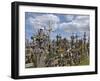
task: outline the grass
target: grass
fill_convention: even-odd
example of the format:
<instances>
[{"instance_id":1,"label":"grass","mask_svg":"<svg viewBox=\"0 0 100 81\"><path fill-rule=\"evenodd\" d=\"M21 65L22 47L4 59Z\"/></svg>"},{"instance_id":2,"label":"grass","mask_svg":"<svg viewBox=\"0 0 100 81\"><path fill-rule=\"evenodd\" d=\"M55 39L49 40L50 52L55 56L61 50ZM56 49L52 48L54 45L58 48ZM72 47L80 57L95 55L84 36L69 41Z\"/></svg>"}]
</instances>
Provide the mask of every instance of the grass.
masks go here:
<instances>
[{"instance_id":1,"label":"grass","mask_svg":"<svg viewBox=\"0 0 100 81\"><path fill-rule=\"evenodd\" d=\"M79 65L89 65L89 56L83 56L81 60Z\"/></svg>"}]
</instances>

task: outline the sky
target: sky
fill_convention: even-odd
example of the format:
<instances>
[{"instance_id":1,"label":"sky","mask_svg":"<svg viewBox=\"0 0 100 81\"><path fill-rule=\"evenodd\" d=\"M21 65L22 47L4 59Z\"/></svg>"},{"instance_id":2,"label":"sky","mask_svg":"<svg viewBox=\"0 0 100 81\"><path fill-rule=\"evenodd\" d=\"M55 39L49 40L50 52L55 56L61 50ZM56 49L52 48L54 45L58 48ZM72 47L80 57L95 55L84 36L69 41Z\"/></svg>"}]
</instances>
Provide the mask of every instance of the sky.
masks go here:
<instances>
[{"instance_id":1,"label":"sky","mask_svg":"<svg viewBox=\"0 0 100 81\"><path fill-rule=\"evenodd\" d=\"M89 20L90 22L89 18L90 20L89 16L90 17L89 15L76 14L78 15L72 14L64 14L48 13L41 13L29 12L25 12L25 35L26 39L30 40L31 40L30 38L32 37L30 36L36 35L38 30L41 29L49 30L47 29L49 29L49 25L50 26L52 30L50 34L50 38L53 39L55 39L57 35L61 35L63 39L64 38L70 39L70 37L72 34L72 33L76 34L81 38L83 35L85 31L88 39L90 31Z\"/></svg>"}]
</instances>

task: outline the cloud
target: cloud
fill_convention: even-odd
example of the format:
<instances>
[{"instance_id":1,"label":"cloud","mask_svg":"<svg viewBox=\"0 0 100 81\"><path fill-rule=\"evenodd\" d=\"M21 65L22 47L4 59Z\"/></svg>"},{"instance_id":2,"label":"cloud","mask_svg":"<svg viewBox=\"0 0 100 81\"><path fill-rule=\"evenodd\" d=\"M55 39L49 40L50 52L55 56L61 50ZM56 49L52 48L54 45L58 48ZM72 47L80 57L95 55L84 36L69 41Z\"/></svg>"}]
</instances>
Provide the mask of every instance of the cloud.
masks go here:
<instances>
[{"instance_id":1,"label":"cloud","mask_svg":"<svg viewBox=\"0 0 100 81\"><path fill-rule=\"evenodd\" d=\"M33 28L38 29L44 29L44 26L47 30L48 29L50 25L54 31L57 27L58 25L58 24L60 21L59 17L55 16L57 15L49 14L44 14L46 15L37 16L34 18L30 17L29 19L28 17L28 23L32 25Z\"/></svg>"},{"instance_id":2,"label":"cloud","mask_svg":"<svg viewBox=\"0 0 100 81\"><path fill-rule=\"evenodd\" d=\"M73 18L73 14L72 17L70 16L65 18L69 18L67 20L71 20L71 22L63 22L63 23L60 23L59 28L64 30L64 31L66 31L66 32L89 32L89 16L79 16L78 15ZM70 19L71 18L71 19Z\"/></svg>"},{"instance_id":3,"label":"cloud","mask_svg":"<svg viewBox=\"0 0 100 81\"><path fill-rule=\"evenodd\" d=\"M83 28L87 27L88 29L89 25L89 16L76 16L76 17L72 22L77 25L78 28L82 28L83 26Z\"/></svg>"},{"instance_id":4,"label":"cloud","mask_svg":"<svg viewBox=\"0 0 100 81\"><path fill-rule=\"evenodd\" d=\"M54 39L58 33L59 34L60 34L64 37L66 37L70 39L70 35L74 32L74 33L78 32L82 33L81 37L84 33L85 31L89 37L89 32L90 34L89 29L90 31L89 22L89 16L87 15L63 15L63 17L60 16L55 14L38 14L34 16L34 13L33 16L31 16L27 17L25 25L26 23L28 28L26 28L27 31L30 37L32 34L30 34L30 32L33 33L37 33L35 32L39 29L47 29L48 31L49 26L53 28L51 29L55 32L51 32L51 38ZM65 17L64 18L64 19L61 18ZM29 29L30 26L30 31ZM69 33L71 34L66 34ZM57 31L54 31L55 30Z\"/></svg>"},{"instance_id":5,"label":"cloud","mask_svg":"<svg viewBox=\"0 0 100 81\"><path fill-rule=\"evenodd\" d=\"M67 22L71 22L75 17L74 15L65 15L66 20Z\"/></svg>"}]
</instances>

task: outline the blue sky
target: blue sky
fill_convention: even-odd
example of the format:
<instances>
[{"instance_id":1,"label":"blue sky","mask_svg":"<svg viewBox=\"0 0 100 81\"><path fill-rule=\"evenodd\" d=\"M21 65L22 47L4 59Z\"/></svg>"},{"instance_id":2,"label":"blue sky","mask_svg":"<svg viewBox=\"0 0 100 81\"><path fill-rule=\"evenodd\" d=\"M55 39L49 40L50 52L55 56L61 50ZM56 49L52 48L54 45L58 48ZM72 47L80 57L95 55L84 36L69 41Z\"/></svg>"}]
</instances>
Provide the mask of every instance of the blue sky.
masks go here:
<instances>
[{"instance_id":1,"label":"blue sky","mask_svg":"<svg viewBox=\"0 0 100 81\"><path fill-rule=\"evenodd\" d=\"M59 34L64 38L70 39L70 37L72 34L73 33L74 33L80 36L81 37L82 37L84 32L88 33L87 34L87 37L89 37L89 32L90 34L89 29L90 31L89 23L90 25L89 21L90 17L89 19L89 15L82 15L66 14L62 14L46 13L39 13L29 12L25 12L25 34L26 38L30 40L30 39L32 35L36 35L38 29L44 29L44 26L46 30L47 29L49 28L48 22L52 23L51 24L52 31L50 35L51 37L51 39L55 39L56 35Z\"/></svg>"}]
</instances>

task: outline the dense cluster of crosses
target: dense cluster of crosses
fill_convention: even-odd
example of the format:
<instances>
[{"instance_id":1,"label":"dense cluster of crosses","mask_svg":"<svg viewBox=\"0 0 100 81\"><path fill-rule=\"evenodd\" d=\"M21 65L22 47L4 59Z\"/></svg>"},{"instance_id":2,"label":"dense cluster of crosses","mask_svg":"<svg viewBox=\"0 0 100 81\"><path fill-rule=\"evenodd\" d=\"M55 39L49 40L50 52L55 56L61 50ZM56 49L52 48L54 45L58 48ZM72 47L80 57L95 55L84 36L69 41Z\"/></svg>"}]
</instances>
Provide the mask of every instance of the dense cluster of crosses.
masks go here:
<instances>
[{"instance_id":1,"label":"dense cluster of crosses","mask_svg":"<svg viewBox=\"0 0 100 81\"><path fill-rule=\"evenodd\" d=\"M60 35L59 34L55 37L57 38L53 40L50 39L50 31L47 35L43 29L39 29L36 35L33 35L31 38L32 42L30 42L27 40L25 40L25 66L26 68L35 67L49 67L66 66L72 66L81 65L83 62L83 65L89 64L88 59L87 63L84 63L85 60L89 58L89 37L87 40L86 32L84 32L83 36L79 38L77 34L72 33L71 37L70 35L70 40L66 38L64 38Z\"/></svg>"}]
</instances>

